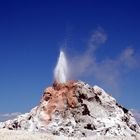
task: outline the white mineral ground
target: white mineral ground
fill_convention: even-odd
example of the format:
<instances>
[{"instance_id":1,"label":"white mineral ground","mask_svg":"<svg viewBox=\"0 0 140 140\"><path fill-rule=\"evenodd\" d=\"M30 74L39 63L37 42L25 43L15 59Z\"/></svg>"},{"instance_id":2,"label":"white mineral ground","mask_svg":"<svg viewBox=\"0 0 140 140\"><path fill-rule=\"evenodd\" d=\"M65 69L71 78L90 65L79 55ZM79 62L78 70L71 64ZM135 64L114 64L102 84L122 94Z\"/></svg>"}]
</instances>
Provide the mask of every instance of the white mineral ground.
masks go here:
<instances>
[{"instance_id":1,"label":"white mineral ground","mask_svg":"<svg viewBox=\"0 0 140 140\"><path fill-rule=\"evenodd\" d=\"M4 129L2 130L0 130L0 140L140 140L140 135L136 135L135 137L125 136L126 137L120 136L115 137L113 136L114 137L100 136L95 136L83 138L65 137L63 136L56 136L43 133L35 132L19 131L20 130L16 130L18 131L12 130L13 131Z\"/></svg>"}]
</instances>

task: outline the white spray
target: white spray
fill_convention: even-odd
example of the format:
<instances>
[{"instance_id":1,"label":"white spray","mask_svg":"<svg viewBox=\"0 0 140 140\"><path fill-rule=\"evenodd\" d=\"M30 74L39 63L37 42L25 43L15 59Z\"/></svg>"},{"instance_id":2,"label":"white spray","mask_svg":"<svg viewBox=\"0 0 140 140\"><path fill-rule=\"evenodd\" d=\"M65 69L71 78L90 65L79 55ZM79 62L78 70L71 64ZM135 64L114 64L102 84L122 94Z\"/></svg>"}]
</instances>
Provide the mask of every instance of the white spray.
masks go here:
<instances>
[{"instance_id":1,"label":"white spray","mask_svg":"<svg viewBox=\"0 0 140 140\"><path fill-rule=\"evenodd\" d=\"M67 81L68 77L68 66L66 57L63 51L61 49L57 64L54 71L54 77L57 82L64 83Z\"/></svg>"}]
</instances>

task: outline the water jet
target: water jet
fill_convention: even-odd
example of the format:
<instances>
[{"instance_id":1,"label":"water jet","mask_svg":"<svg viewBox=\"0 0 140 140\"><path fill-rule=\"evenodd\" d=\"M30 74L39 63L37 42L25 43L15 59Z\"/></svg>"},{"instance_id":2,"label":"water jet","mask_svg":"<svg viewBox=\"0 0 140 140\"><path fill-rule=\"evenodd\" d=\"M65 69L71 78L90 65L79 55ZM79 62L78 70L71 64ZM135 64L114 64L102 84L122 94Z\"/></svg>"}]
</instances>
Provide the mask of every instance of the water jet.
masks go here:
<instances>
[{"instance_id":1,"label":"water jet","mask_svg":"<svg viewBox=\"0 0 140 140\"><path fill-rule=\"evenodd\" d=\"M68 64L64 51L61 50L60 53L57 64L54 70L54 78L56 82L62 83L66 83L66 82L68 79L68 72L69 74L68 69Z\"/></svg>"}]
</instances>

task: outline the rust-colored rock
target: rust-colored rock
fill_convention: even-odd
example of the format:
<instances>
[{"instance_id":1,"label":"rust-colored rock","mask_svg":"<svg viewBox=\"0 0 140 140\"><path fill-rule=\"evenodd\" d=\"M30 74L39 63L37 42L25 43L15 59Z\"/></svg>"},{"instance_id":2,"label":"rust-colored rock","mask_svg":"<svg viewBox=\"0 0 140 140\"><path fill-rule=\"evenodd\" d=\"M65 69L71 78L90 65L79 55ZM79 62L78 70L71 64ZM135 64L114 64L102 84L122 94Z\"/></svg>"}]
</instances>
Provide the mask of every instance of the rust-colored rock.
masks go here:
<instances>
[{"instance_id":1,"label":"rust-colored rock","mask_svg":"<svg viewBox=\"0 0 140 140\"><path fill-rule=\"evenodd\" d=\"M43 100L48 101L48 103L45 107L44 105L44 111L46 112L47 116L47 121L50 121L52 117L52 114L57 110L61 111L63 112L67 106L72 107L70 108L75 108L77 105L77 98L75 96L75 91L76 87L75 82L77 81L69 81L66 83L59 83L55 81L53 84L53 86L46 89L45 88L44 94L42 98L42 102Z\"/></svg>"}]
</instances>

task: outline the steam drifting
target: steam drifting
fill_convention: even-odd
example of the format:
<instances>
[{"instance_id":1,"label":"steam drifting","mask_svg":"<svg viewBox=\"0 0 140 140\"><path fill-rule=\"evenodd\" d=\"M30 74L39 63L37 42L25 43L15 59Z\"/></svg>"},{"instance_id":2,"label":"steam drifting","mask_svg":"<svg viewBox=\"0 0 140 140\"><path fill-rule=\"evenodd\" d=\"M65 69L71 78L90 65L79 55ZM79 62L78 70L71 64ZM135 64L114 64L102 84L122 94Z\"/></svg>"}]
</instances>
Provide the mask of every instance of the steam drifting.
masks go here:
<instances>
[{"instance_id":1,"label":"steam drifting","mask_svg":"<svg viewBox=\"0 0 140 140\"><path fill-rule=\"evenodd\" d=\"M54 77L57 82L61 83L65 83L68 79L68 66L66 57L63 51L61 49L57 64L54 71Z\"/></svg>"}]
</instances>

